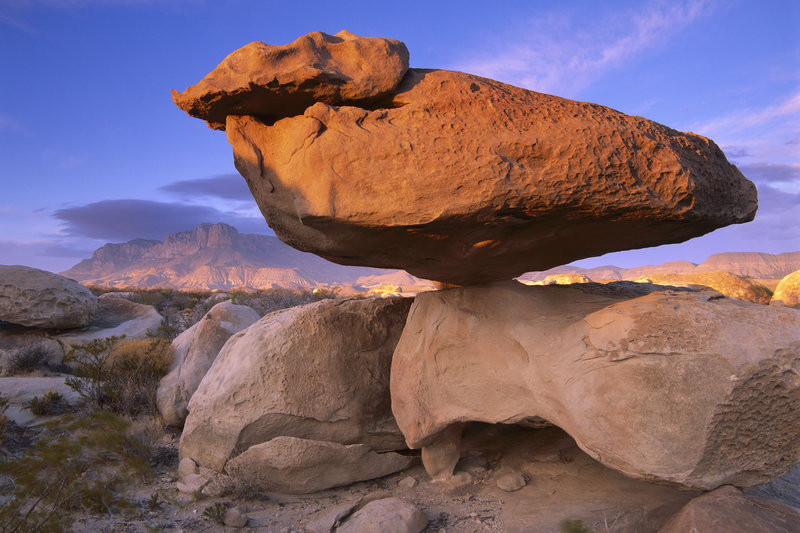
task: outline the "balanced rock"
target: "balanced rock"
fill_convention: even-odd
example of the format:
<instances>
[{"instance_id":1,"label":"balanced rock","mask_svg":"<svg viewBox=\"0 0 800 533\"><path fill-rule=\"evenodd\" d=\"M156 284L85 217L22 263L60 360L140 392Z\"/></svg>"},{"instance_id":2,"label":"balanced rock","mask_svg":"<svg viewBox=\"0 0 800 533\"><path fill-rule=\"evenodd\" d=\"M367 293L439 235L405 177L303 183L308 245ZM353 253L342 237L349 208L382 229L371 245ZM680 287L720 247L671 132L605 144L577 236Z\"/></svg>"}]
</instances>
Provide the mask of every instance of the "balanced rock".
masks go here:
<instances>
[{"instance_id":1,"label":"balanced rock","mask_svg":"<svg viewBox=\"0 0 800 533\"><path fill-rule=\"evenodd\" d=\"M660 529L658 533L716 532L737 533L797 533L800 529L800 511L776 501L745 496L742 492L732 486L725 486L691 500L685 507Z\"/></svg>"},{"instance_id":2,"label":"balanced rock","mask_svg":"<svg viewBox=\"0 0 800 533\"><path fill-rule=\"evenodd\" d=\"M306 108L317 102L335 105L376 106L396 88L408 69L409 52L402 42L391 39L357 36L343 30L333 36L317 31L301 37L287 45L277 46L255 41L233 52L197 84L188 88L182 93L172 90L172 97L176 104L190 115L205 120L212 129L224 130L227 115L250 115L267 122L290 116L301 115Z\"/></svg>"},{"instance_id":3,"label":"balanced rock","mask_svg":"<svg viewBox=\"0 0 800 533\"><path fill-rule=\"evenodd\" d=\"M450 429L464 422L515 423L536 415L566 430L583 450L603 464L634 478L671 483L691 488L712 489L721 485L755 486L783 474L800 461L797 437L800 432L800 315L794 310L729 300L714 292L664 291L641 295L653 288L633 283L527 286L513 281L418 294L392 361L391 388L393 412L409 446L438 461L435 466L449 464L443 456L460 437Z\"/></svg>"},{"instance_id":4,"label":"balanced rock","mask_svg":"<svg viewBox=\"0 0 800 533\"><path fill-rule=\"evenodd\" d=\"M88 326L97 311L97 298L81 284L71 279L45 271L29 267L16 265L0 265L0 320L24 326L46 329L67 329Z\"/></svg>"},{"instance_id":5,"label":"balanced rock","mask_svg":"<svg viewBox=\"0 0 800 533\"><path fill-rule=\"evenodd\" d=\"M402 298L339 301L327 300L274 312L228 339L191 399L180 445L180 457L190 457L202 466L221 471L228 460L255 445L283 436L347 444L364 443L379 452L404 448L402 436L392 416L389 393L389 373L392 355L404 325L411 300Z\"/></svg>"},{"instance_id":6,"label":"balanced rock","mask_svg":"<svg viewBox=\"0 0 800 533\"><path fill-rule=\"evenodd\" d=\"M776 287L770 303L773 304L779 304L792 307L796 307L800 306L800 269L788 275L781 280Z\"/></svg>"},{"instance_id":7,"label":"balanced rock","mask_svg":"<svg viewBox=\"0 0 800 533\"><path fill-rule=\"evenodd\" d=\"M237 170L243 175L268 223L283 242L341 264L403 269L419 277L463 285L510 278L608 252L685 241L726 225L751 221L757 208L756 190L711 140L600 106L542 94L461 72L410 69L379 106L340 101L283 85L276 68L285 68L290 81L299 66L263 58L248 47L231 55L232 67L224 64L176 100L181 107L221 128L223 115ZM258 79L263 68L276 90L265 93L259 80L248 93L254 102L268 102L270 110L249 110L257 105L238 106L218 98L217 77L226 79L230 69L250 71ZM299 41L313 40L325 54L336 57L336 45L312 33ZM398 61L396 51L381 57L369 56L378 64ZM342 82L336 77L330 83L321 77L317 83L337 91ZM278 121L272 106L287 110ZM317 71L310 59L305 67Z\"/></svg>"},{"instance_id":8,"label":"balanced rock","mask_svg":"<svg viewBox=\"0 0 800 533\"><path fill-rule=\"evenodd\" d=\"M346 445L330 442L283 436L253 446L228 462L226 469L230 476L260 490L293 493L309 493L385 476L404 469L410 465L412 458L391 452L378 454L368 446L361 444Z\"/></svg>"},{"instance_id":9,"label":"balanced rock","mask_svg":"<svg viewBox=\"0 0 800 533\"><path fill-rule=\"evenodd\" d=\"M257 312L246 306L233 304L227 300L213 306L202 319L175 338L173 342L174 354L170 372L162 379L159 385L156 398L159 411L167 425L182 426L188 412L187 407L189 401L224 344L232 335L258 321L260 317Z\"/></svg>"},{"instance_id":10,"label":"balanced rock","mask_svg":"<svg viewBox=\"0 0 800 533\"><path fill-rule=\"evenodd\" d=\"M654 283L663 285L686 286L697 286L711 288L729 298L734 298L755 303L765 304L770 302L770 294L769 289L754 281L724 271L713 271L711 272L676 273L654 273L638 279L635 281Z\"/></svg>"}]
</instances>

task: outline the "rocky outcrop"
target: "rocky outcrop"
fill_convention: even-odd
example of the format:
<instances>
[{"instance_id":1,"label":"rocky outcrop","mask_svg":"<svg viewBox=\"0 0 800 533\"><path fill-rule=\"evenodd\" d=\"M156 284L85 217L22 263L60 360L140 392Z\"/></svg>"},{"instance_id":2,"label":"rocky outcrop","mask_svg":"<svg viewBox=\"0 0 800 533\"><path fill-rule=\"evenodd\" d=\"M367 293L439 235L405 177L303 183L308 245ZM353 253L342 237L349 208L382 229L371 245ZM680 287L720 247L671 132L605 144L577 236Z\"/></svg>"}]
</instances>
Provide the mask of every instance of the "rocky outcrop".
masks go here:
<instances>
[{"instance_id":1,"label":"rocky outcrop","mask_svg":"<svg viewBox=\"0 0 800 533\"><path fill-rule=\"evenodd\" d=\"M88 326L97 311L97 298L81 284L71 279L38 269L16 265L0 265L0 320L23 326L47 329L67 329Z\"/></svg>"},{"instance_id":2,"label":"rocky outcrop","mask_svg":"<svg viewBox=\"0 0 800 533\"><path fill-rule=\"evenodd\" d=\"M200 465L221 471L229 460L253 446L283 436L345 444L364 444L379 452L403 448L403 439L392 416L388 388L391 359L411 303L410 298L333 301L328 300L275 312L231 337L224 346L192 397L180 444L180 457L190 457Z\"/></svg>"},{"instance_id":3,"label":"rocky outcrop","mask_svg":"<svg viewBox=\"0 0 800 533\"><path fill-rule=\"evenodd\" d=\"M410 465L412 458L390 452L379 454L364 444L341 445L337 443L282 436L251 447L228 462L226 469L230 476L250 486L269 491L304 494L385 476L404 469Z\"/></svg>"},{"instance_id":4,"label":"rocky outcrop","mask_svg":"<svg viewBox=\"0 0 800 533\"><path fill-rule=\"evenodd\" d=\"M257 234L241 234L233 227L223 223L213 224L202 224L193 230L167 235L163 242L137 239L124 244L108 244L96 250L90 259L84 260L62 274L91 285L120 288L143 288L160 287L197 290L264 289L275 287L302 288L331 283L352 283L362 277L399 274L372 268L345 267L331 263L313 255L295 250L274 237Z\"/></svg>"},{"instance_id":5,"label":"rocky outcrop","mask_svg":"<svg viewBox=\"0 0 800 533\"><path fill-rule=\"evenodd\" d=\"M85 344L93 340L114 336L132 338L145 338L150 333L155 333L164 318L151 306L138 303L122 298L104 298L99 300L97 312L89 326L81 330L57 335L53 337L67 349L72 346Z\"/></svg>"},{"instance_id":6,"label":"rocky outcrop","mask_svg":"<svg viewBox=\"0 0 800 533\"><path fill-rule=\"evenodd\" d=\"M54 392L60 395L64 404L78 405L82 400L79 394L66 384L64 377L0 377L0 397L8 400L7 409L4 414L8 419L20 425L31 425L42 419L29 409L29 402L35 397L41 398L50 392Z\"/></svg>"},{"instance_id":7,"label":"rocky outcrop","mask_svg":"<svg viewBox=\"0 0 800 533\"><path fill-rule=\"evenodd\" d=\"M760 498L747 497L734 487L725 486L696 498L689 502L684 508L659 530L660 533L713 532L740 533L797 533L800 529L800 511L778 502Z\"/></svg>"},{"instance_id":8,"label":"rocky outcrop","mask_svg":"<svg viewBox=\"0 0 800 533\"><path fill-rule=\"evenodd\" d=\"M783 278L776 287L770 303L775 304L796 307L800 306L800 269Z\"/></svg>"},{"instance_id":9,"label":"rocky outcrop","mask_svg":"<svg viewBox=\"0 0 800 533\"><path fill-rule=\"evenodd\" d=\"M335 529L336 533L358 533L370 531L378 532L417 533L423 531L428 524L428 517L411 502L397 498L384 498L367 503L363 508L354 513Z\"/></svg>"},{"instance_id":10,"label":"rocky outcrop","mask_svg":"<svg viewBox=\"0 0 800 533\"><path fill-rule=\"evenodd\" d=\"M428 471L446 468L455 436L449 434L449 427L467 421L514 423L536 415L565 429L585 451L602 463L632 477L706 489L728 484L755 486L781 475L800 460L796 439L800 426L800 316L795 310L756 305L722 298L717 293L661 291L641 296L647 285L624 284L528 287L513 281L418 294L393 359L391 386L393 412L409 446L437 459Z\"/></svg>"},{"instance_id":11,"label":"rocky outcrop","mask_svg":"<svg viewBox=\"0 0 800 533\"><path fill-rule=\"evenodd\" d=\"M653 274L638 279L635 281L677 286L694 286L711 288L729 298L733 298L754 303L767 304L770 300L770 291L762 285L749 279L745 279L727 272L714 271L712 272L698 272L683 274L673 274L669 273Z\"/></svg>"},{"instance_id":12,"label":"rocky outcrop","mask_svg":"<svg viewBox=\"0 0 800 533\"><path fill-rule=\"evenodd\" d=\"M402 42L391 39L356 36L344 30L334 35L316 32L305 35L286 45L277 46L255 41L233 52L197 84L188 88L182 93L172 90L172 97L176 104L190 115L205 120L210 128L224 130L227 115L250 115L270 123L282 118L302 114L305 109L317 102L335 105L378 106L395 89L408 69L408 50Z\"/></svg>"},{"instance_id":13,"label":"rocky outcrop","mask_svg":"<svg viewBox=\"0 0 800 533\"><path fill-rule=\"evenodd\" d=\"M215 305L202 319L175 338L173 342L174 354L170 371L161 381L158 388L156 401L160 412L167 425L182 426L188 412L187 407L189 401L224 344L232 335L258 321L260 317L257 312L248 307L224 301Z\"/></svg>"}]
</instances>

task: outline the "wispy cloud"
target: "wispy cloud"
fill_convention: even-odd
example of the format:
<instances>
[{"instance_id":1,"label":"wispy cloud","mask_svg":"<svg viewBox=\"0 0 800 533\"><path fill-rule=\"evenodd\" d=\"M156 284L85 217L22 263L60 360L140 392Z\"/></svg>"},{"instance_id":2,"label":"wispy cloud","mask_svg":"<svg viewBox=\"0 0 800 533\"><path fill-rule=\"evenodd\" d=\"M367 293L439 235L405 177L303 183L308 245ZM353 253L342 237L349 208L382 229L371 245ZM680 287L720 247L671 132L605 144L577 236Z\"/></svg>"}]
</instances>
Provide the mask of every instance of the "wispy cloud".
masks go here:
<instances>
[{"instance_id":1,"label":"wispy cloud","mask_svg":"<svg viewBox=\"0 0 800 533\"><path fill-rule=\"evenodd\" d=\"M227 200L254 201L244 179L238 174L224 174L205 178L178 181L161 187L160 190L180 197L195 198L211 197Z\"/></svg>"},{"instance_id":2,"label":"wispy cloud","mask_svg":"<svg viewBox=\"0 0 800 533\"><path fill-rule=\"evenodd\" d=\"M678 1L669 3L652 1L638 10L629 12L609 11L599 20L579 25L576 17L565 14L553 15L526 21L525 34L506 36L505 42L499 42L485 54L455 65L457 69L504 81L534 90L574 96L605 73L619 67L649 49L659 47L699 17L712 10L709 1Z\"/></svg>"},{"instance_id":3,"label":"wispy cloud","mask_svg":"<svg viewBox=\"0 0 800 533\"><path fill-rule=\"evenodd\" d=\"M742 109L696 124L697 131L702 133L731 135L748 129L791 118L796 118L800 116L800 90L783 101L760 109Z\"/></svg>"}]
</instances>

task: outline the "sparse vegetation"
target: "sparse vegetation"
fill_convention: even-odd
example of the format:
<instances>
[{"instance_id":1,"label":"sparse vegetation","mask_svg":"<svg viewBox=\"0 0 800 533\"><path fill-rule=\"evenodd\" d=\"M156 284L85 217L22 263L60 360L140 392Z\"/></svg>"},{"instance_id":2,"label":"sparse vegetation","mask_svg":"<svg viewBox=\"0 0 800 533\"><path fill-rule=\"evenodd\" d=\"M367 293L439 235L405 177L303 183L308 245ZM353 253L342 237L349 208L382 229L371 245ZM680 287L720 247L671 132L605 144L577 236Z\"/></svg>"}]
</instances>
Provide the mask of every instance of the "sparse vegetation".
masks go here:
<instances>
[{"instance_id":1,"label":"sparse vegetation","mask_svg":"<svg viewBox=\"0 0 800 533\"><path fill-rule=\"evenodd\" d=\"M28 403L28 408L35 416L48 416L65 413L68 407L62 395L56 391L52 390L45 393L42 397L37 396L33 397Z\"/></svg>"},{"instance_id":2,"label":"sparse vegetation","mask_svg":"<svg viewBox=\"0 0 800 533\"><path fill-rule=\"evenodd\" d=\"M18 347L12 351L7 364L7 370L9 374L14 375L29 373L40 369L46 365L48 357L47 352L39 342L32 341L24 344Z\"/></svg>"},{"instance_id":3,"label":"sparse vegetation","mask_svg":"<svg viewBox=\"0 0 800 533\"><path fill-rule=\"evenodd\" d=\"M582 520L578 519L566 519L561 521L559 525L559 529L560 533L591 533L591 530L585 526Z\"/></svg>"},{"instance_id":4,"label":"sparse vegetation","mask_svg":"<svg viewBox=\"0 0 800 533\"><path fill-rule=\"evenodd\" d=\"M253 308L261 317L274 311L299 305L310 303L316 301L312 291L306 290L297 290L278 288L269 289L252 292L242 291L232 291L232 303L239 305L244 305Z\"/></svg>"},{"instance_id":5,"label":"sparse vegetation","mask_svg":"<svg viewBox=\"0 0 800 533\"><path fill-rule=\"evenodd\" d=\"M169 340L161 337L141 339L122 340L116 336L92 341L84 345L73 347L65 358L75 364L75 377L68 378L64 381L74 390L91 406L98 409L108 409L118 414L131 416L157 413L155 396L159 381L167 372L172 357L172 348Z\"/></svg>"},{"instance_id":6,"label":"sparse vegetation","mask_svg":"<svg viewBox=\"0 0 800 533\"><path fill-rule=\"evenodd\" d=\"M203 516L216 523L222 525L224 524L224 520L227 509L227 505L221 502L217 502L212 505L206 507L203 512Z\"/></svg>"},{"instance_id":7,"label":"sparse vegetation","mask_svg":"<svg viewBox=\"0 0 800 533\"><path fill-rule=\"evenodd\" d=\"M148 478L150 471L146 458L148 452L127 434L128 422L108 411L98 411L85 418L62 420L48 427L49 435L41 438L27 455L20 459L0 464L0 475L10 482L11 494L4 494L4 504L0 510L0 532L5 533L34 531L43 532L68 530L75 512L110 512L115 509L130 507L131 503L122 496L121 489L128 482L136 478Z\"/></svg>"}]
</instances>

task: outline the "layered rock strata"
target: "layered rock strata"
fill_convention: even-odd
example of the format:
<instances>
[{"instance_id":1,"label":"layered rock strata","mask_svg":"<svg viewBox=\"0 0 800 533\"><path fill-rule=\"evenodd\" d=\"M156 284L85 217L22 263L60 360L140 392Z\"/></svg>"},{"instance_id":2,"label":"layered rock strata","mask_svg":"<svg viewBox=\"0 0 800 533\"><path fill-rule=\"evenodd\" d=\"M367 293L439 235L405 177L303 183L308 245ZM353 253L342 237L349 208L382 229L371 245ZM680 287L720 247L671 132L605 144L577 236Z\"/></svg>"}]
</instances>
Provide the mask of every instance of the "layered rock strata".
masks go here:
<instances>
[{"instance_id":1,"label":"layered rock strata","mask_svg":"<svg viewBox=\"0 0 800 533\"><path fill-rule=\"evenodd\" d=\"M515 277L527 271L538 270L613 251L684 241L729 224L752 220L757 206L756 191L711 140L599 106L534 92L460 72L409 69L380 110L318 99L293 115L273 122L215 97L217 90L202 83L191 89L197 99L207 99L216 117L226 116L226 128L237 169L244 176L269 225L284 242L337 263L403 269L419 277L458 284L471 284ZM258 63L241 72L222 65L207 78L236 76L235 86L247 85Z\"/></svg>"},{"instance_id":2,"label":"layered rock strata","mask_svg":"<svg viewBox=\"0 0 800 533\"><path fill-rule=\"evenodd\" d=\"M389 393L389 373L392 355L401 333L412 300L403 297L366 300L324 301L275 312L236 334L226 342L189 402L187 416L180 444L180 456L191 458L202 466L221 472L228 461L251 447L283 436L342 444L364 444L376 451L404 449L403 438L392 416Z\"/></svg>"},{"instance_id":3,"label":"layered rock strata","mask_svg":"<svg viewBox=\"0 0 800 533\"><path fill-rule=\"evenodd\" d=\"M649 287L632 283L530 287L511 282L418 294L392 362L391 389L394 414L410 448L422 448L427 470L436 476L447 477L456 461L458 433L453 426L468 421L516 423L531 417L541 417L566 430L588 454L604 464L635 478L672 483L691 488L711 489L726 484L749 487L777 478L800 460L796 437L800 432L800 316L796 311L729 300L716 293L663 291L642 295Z\"/></svg>"}]
</instances>

